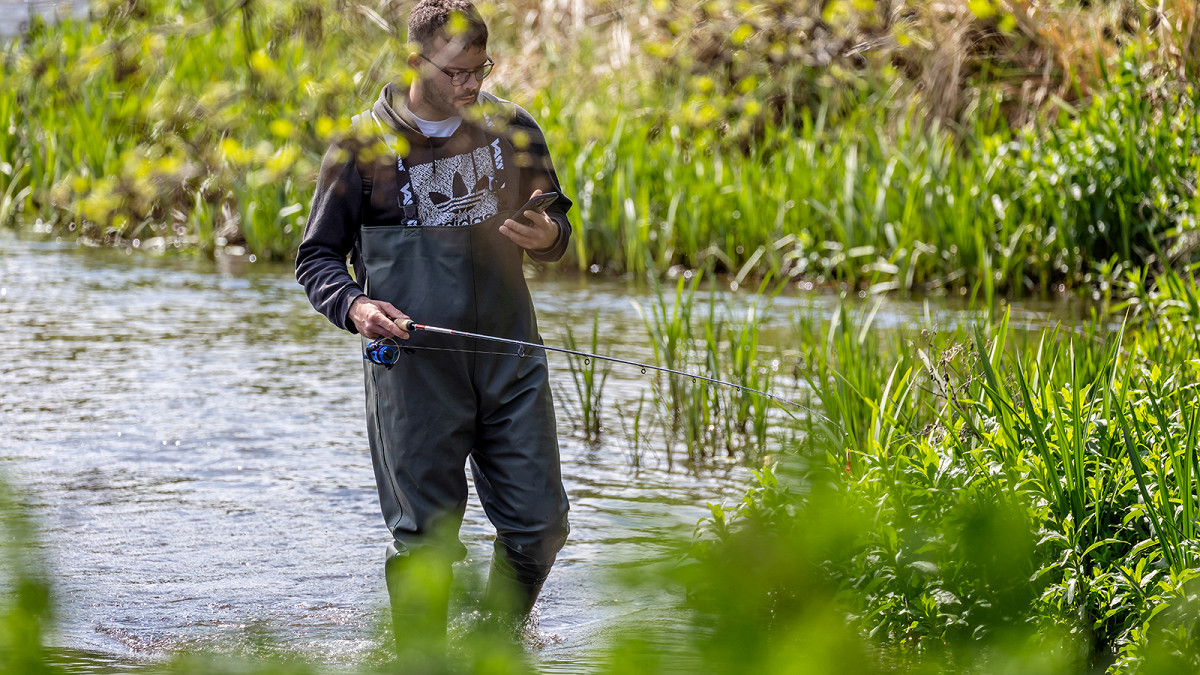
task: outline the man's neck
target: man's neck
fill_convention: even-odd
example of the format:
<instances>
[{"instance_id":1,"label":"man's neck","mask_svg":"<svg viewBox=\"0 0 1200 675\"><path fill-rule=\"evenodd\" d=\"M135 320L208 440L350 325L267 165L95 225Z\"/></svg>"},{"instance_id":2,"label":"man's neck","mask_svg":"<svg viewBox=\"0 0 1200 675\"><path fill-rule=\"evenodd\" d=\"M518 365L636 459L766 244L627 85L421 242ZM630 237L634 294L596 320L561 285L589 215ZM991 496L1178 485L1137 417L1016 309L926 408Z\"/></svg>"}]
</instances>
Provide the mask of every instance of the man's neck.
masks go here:
<instances>
[{"instance_id":1,"label":"man's neck","mask_svg":"<svg viewBox=\"0 0 1200 675\"><path fill-rule=\"evenodd\" d=\"M441 122L451 117L423 103L418 87L414 84L408 91L407 100L406 104L410 111L416 116L423 120L434 122Z\"/></svg>"}]
</instances>

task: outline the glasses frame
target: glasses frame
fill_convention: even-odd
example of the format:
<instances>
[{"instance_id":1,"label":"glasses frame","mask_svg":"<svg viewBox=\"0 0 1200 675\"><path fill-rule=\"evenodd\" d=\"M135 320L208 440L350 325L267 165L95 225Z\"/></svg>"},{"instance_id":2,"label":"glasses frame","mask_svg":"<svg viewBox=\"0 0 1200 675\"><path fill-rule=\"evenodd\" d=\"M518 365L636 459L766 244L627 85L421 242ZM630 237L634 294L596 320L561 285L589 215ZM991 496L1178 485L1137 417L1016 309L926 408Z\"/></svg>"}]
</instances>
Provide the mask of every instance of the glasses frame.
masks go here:
<instances>
[{"instance_id":1,"label":"glasses frame","mask_svg":"<svg viewBox=\"0 0 1200 675\"><path fill-rule=\"evenodd\" d=\"M495 64L491 57L487 57L487 61L478 68L469 70L458 70L452 71L448 70L432 60L422 53L418 53L418 56L432 65L450 78L451 84L455 86L461 86L466 83L471 75L474 75L477 81L481 83L491 74Z\"/></svg>"}]
</instances>

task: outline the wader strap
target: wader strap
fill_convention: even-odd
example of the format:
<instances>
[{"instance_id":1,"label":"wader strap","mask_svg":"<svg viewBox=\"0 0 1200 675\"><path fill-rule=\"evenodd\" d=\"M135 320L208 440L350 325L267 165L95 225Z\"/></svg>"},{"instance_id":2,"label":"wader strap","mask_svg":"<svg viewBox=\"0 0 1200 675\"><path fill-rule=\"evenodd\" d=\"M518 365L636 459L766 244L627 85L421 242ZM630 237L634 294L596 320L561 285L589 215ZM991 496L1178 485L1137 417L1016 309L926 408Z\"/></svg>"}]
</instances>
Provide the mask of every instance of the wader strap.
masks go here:
<instances>
[{"instance_id":1,"label":"wader strap","mask_svg":"<svg viewBox=\"0 0 1200 675\"><path fill-rule=\"evenodd\" d=\"M406 227L419 225L417 217L417 208L410 174L404 165L403 159L398 152L398 138L373 111L369 110L364 112L369 114L375 122L377 129L387 145L397 156L397 185L399 189L398 205L402 208Z\"/></svg>"},{"instance_id":2,"label":"wader strap","mask_svg":"<svg viewBox=\"0 0 1200 675\"><path fill-rule=\"evenodd\" d=\"M365 206L369 203L373 186L373 172L364 172L359 165L359 171L361 182L360 220L366 213ZM362 128L362 118L372 111L368 110L355 115L351 119L352 127L356 132Z\"/></svg>"}]
</instances>

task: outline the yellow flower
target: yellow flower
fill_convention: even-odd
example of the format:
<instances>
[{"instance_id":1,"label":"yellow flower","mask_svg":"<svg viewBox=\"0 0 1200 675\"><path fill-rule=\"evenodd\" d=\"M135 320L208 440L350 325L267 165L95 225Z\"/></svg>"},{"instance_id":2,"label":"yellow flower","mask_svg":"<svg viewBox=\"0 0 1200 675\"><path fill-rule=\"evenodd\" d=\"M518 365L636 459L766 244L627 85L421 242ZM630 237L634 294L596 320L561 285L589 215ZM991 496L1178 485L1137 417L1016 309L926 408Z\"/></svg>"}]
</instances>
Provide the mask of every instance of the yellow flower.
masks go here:
<instances>
[{"instance_id":1,"label":"yellow flower","mask_svg":"<svg viewBox=\"0 0 1200 675\"><path fill-rule=\"evenodd\" d=\"M290 121L283 119L275 119L269 123L269 129L272 134L277 137L283 139L292 138L294 131L294 126Z\"/></svg>"}]
</instances>

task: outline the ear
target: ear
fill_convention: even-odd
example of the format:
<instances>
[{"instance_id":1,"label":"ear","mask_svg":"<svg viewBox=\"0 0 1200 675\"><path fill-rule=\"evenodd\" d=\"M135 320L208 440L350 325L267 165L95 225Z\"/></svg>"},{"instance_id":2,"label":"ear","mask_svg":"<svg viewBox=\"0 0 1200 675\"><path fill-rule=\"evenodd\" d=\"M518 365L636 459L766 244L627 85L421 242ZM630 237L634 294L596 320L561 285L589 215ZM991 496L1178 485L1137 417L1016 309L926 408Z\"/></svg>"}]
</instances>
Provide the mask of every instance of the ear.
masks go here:
<instances>
[{"instance_id":1,"label":"ear","mask_svg":"<svg viewBox=\"0 0 1200 675\"><path fill-rule=\"evenodd\" d=\"M422 64L422 60L418 52L410 52L407 58L407 63L410 68L414 70L418 70Z\"/></svg>"}]
</instances>

